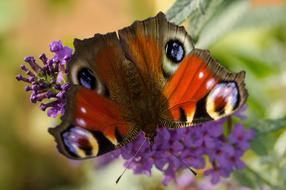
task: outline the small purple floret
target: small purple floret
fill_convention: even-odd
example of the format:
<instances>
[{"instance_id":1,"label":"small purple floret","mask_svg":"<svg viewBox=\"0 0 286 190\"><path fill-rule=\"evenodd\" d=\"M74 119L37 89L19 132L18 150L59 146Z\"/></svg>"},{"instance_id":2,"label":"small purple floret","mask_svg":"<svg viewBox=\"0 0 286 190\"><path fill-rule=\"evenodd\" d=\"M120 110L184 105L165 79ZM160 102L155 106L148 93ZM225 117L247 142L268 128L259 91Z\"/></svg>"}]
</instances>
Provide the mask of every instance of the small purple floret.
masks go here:
<instances>
[{"instance_id":1,"label":"small purple floret","mask_svg":"<svg viewBox=\"0 0 286 190\"><path fill-rule=\"evenodd\" d=\"M68 47L62 45L61 41L55 41L50 44L50 51L54 53L54 55L52 59L52 60L56 62L60 62L63 65L69 60L72 54L72 49Z\"/></svg>"},{"instance_id":2,"label":"small purple floret","mask_svg":"<svg viewBox=\"0 0 286 190\"><path fill-rule=\"evenodd\" d=\"M233 129L228 138L229 138L229 142L230 142L239 147L240 147L241 150L245 150L249 148L249 143L248 143L253 137L254 139L255 134L254 130L250 129L246 129L240 124L236 124L233 128Z\"/></svg>"},{"instance_id":3,"label":"small purple floret","mask_svg":"<svg viewBox=\"0 0 286 190\"><path fill-rule=\"evenodd\" d=\"M42 67L38 64L33 56L29 56L25 57L24 61L29 65L31 69L28 69L26 65L22 64L19 68L26 73L26 77L23 77L23 75L17 75L16 78L18 81L22 81L31 84L25 87L25 91L31 91L30 101L33 103L41 102L40 109L44 111L48 110L47 114L51 117L55 117L60 114L63 114L64 110L64 96L66 92L70 86L66 81L66 64L71 57L72 53L72 49L68 47L62 45L61 41L55 41L50 44L50 51L55 55L50 59L47 58L46 54L42 53L39 57L43 65Z\"/></svg>"},{"instance_id":4,"label":"small purple floret","mask_svg":"<svg viewBox=\"0 0 286 190\"><path fill-rule=\"evenodd\" d=\"M53 41L55 42L51 42L49 46L50 47L50 51L52 52L56 52L62 50L64 48L61 42L62 41Z\"/></svg>"}]
</instances>

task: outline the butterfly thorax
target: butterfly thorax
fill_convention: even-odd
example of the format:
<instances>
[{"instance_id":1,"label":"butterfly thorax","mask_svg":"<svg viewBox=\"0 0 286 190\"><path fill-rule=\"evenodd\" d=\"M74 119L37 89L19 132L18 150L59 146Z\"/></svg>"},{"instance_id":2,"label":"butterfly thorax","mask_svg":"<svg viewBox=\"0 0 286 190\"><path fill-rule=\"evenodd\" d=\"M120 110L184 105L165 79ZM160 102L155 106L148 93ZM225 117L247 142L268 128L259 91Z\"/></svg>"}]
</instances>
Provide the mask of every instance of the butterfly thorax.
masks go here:
<instances>
[{"instance_id":1,"label":"butterfly thorax","mask_svg":"<svg viewBox=\"0 0 286 190\"><path fill-rule=\"evenodd\" d=\"M121 67L121 73L124 77L125 80L120 82L123 84L116 84L122 87L116 91L112 91L116 93L112 98L113 99L120 104L121 109L121 113L124 119L130 123L138 130L144 132L146 137L152 141L156 133L157 125L160 119L160 115L163 110L167 110L167 101L162 93L163 79L163 75L155 76L150 73L144 73L131 61L125 60Z\"/></svg>"},{"instance_id":2,"label":"butterfly thorax","mask_svg":"<svg viewBox=\"0 0 286 190\"><path fill-rule=\"evenodd\" d=\"M152 143L156 134L157 129L159 125L158 125L160 120L160 116L163 111L167 109L167 102L165 97L160 92L158 87L154 84L153 83L151 89L146 89L139 93L140 98L136 100L134 98L133 105L135 109L135 112L131 113L130 114L131 117L135 119L133 124L139 128L139 130L143 131L146 138L150 143Z\"/></svg>"}]
</instances>

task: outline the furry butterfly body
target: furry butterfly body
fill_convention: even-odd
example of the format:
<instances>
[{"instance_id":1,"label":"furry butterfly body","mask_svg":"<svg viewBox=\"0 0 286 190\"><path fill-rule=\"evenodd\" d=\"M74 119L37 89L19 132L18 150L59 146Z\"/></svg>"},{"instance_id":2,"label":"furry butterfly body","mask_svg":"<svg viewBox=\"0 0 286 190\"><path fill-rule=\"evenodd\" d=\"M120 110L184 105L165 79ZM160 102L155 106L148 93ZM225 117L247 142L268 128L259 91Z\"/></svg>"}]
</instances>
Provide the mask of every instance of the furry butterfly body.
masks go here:
<instances>
[{"instance_id":1,"label":"furry butterfly body","mask_svg":"<svg viewBox=\"0 0 286 190\"><path fill-rule=\"evenodd\" d=\"M75 52L69 65L69 81L74 85L68 90L65 112L60 125L49 130L57 142L59 151L69 158L76 159L83 159L98 156L123 146L134 139L140 131L144 132L146 138L152 143L158 126L172 128L184 127L222 118L231 114L246 102L247 94L244 83L245 72L232 73L220 66L210 55L208 51L194 48L191 38L183 28L168 22L162 12L156 16L143 21L137 21L130 26L118 31L118 35L114 32L103 35L97 34L92 38L74 41Z\"/></svg>"}]
</instances>

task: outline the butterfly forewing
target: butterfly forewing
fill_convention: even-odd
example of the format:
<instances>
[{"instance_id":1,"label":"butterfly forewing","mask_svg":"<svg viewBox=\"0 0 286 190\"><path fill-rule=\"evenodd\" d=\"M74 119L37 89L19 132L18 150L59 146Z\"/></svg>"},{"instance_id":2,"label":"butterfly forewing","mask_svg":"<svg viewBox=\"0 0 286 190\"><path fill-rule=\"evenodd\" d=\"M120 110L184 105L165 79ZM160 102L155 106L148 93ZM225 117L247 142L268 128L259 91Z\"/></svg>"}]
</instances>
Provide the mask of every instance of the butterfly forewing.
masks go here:
<instances>
[{"instance_id":1,"label":"butterfly forewing","mask_svg":"<svg viewBox=\"0 0 286 190\"><path fill-rule=\"evenodd\" d=\"M120 42L124 51L126 55L127 59L131 60L137 67L142 76L145 81L152 80L158 83L163 84L165 80L169 78L169 76L173 74L179 65L180 60L175 61L168 58L168 54L166 54L166 50L170 49L170 45L174 42L181 45L181 56L182 58L187 54L193 49L193 45L191 37L190 37L182 26L178 26L172 23L168 22L165 15L160 12L154 17L152 17L143 21L138 21L134 22L131 26L124 28L118 31Z\"/></svg>"},{"instance_id":2,"label":"butterfly forewing","mask_svg":"<svg viewBox=\"0 0 286 190\"><path fill-rule=\"evenodd\" d=\"M49 130L56 138L60 152L61 152L68 157L75 159L80 159L98 156L115 149L127 134L130 127L123 119L120 114L119 107L113 102L99 95L92 90L78 86L74 86L69 91L66 110L69 111L64 115L63 122L60 126Z\"/></svg>"},{"instance_id":3,"label":"butterfly forewing","mask_svg":"<svg viewBox=\"0 0 286 190\"><path fill-rule=\"evenodd\" d=\"M134 130L134 125L130 124L127 120L128 113L134 111L132 106L130 106L131 99L130 94L130 84L126 75L126 70L130 70L130 66L129 62L125 57L118 40L116 33L109 33L105 35L96 34L93 38L81 40L75 40L74 44L75 48L75 52L69 65L69 74L68 79L74 86L68 90L64 116L62 120L62 124L53 129L49 130L55 137L60 152L69 157L75 159L83 159L101 155L127 143L126 138L129 139L136 137L136 130Z\"/></svg>"},{"instance_id":4,"label":"butterfly forewing","mask_svg":"<svg viewBox=\"0 0 286 190\"><path fill-rule=\"evenodd\" d=\"M162 114L163 122L169 122L172 127L176 127L176 121L184 126L187 126L221 118L231 114L244 104L247 97L244 81L245 74L244 72L232 73L228 71L212 58L207 50L194 49L189 55L187 55L176 72L165 86L163 92L168 100L168 110L165 111L169 114L171 111L171 119Z\"/></svg>"}]
</instances>

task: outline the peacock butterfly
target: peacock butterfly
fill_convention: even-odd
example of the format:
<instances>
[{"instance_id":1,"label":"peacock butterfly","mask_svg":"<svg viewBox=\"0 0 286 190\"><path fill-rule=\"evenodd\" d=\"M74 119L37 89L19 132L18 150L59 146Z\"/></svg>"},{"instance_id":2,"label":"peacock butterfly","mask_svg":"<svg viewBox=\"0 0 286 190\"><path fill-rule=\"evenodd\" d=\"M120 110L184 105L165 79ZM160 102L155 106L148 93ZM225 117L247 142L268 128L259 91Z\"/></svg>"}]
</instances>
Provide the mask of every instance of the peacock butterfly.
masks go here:
<instances>
[{"instance_id":1,"label":"peacock butterfly","mask_svg":"<svg viewBox=\"0 0 286 190\"><path fill-rule=\"evenodd\" d=\"M65 112L60 125L48 130L55 138L59 151L66 156L73 159L83 159L98 156L123 146L135 139L139 132L143 131L147 139L152 143L158 127L162 125L171 129L189 126L225 117L233 113L245 103L247 96L244 82L245 72L233 73L229 72L213 59L208 51L194 48L192 40L183 27L168 22L164 14L160 12L158 15L143 21L136 21L130 26L122 29L117 32L108 33L104 35L98 34L91 38L82 40L74 39L75 52L68 66L69 73L68 78L72 86L67 93Z\"/></svg>"}]
</instances>

